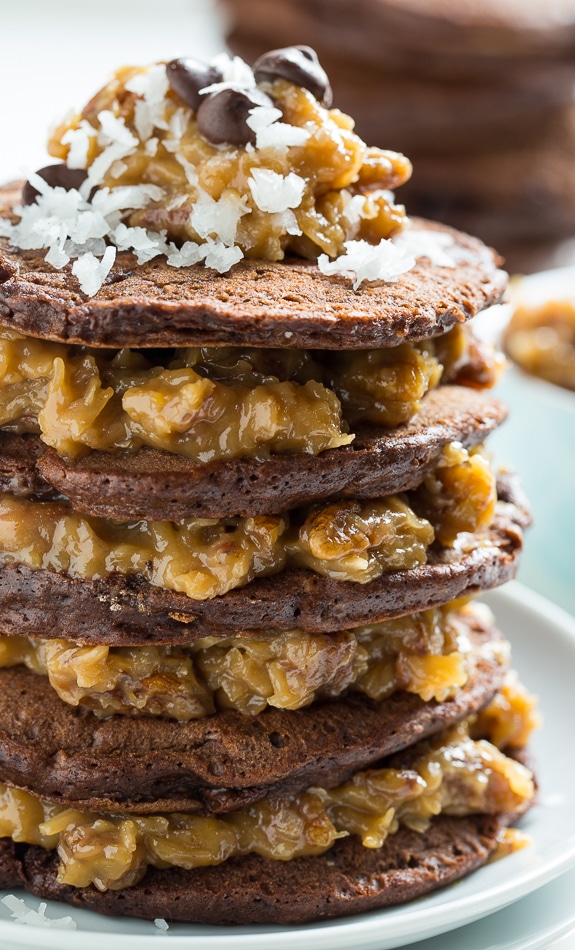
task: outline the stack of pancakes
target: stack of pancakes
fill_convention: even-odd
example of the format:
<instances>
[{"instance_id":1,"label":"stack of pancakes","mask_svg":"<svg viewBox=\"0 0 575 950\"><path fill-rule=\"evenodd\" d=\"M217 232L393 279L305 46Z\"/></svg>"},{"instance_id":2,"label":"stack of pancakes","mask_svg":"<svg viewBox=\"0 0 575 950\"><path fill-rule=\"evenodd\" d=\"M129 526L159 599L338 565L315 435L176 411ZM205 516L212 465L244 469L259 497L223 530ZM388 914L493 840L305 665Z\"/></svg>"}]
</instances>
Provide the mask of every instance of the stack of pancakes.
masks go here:
<instances>
[{"instance_id":1,"label":"stack of pancakes","mask_svg":"<svg viewBox=\"0 0 575 950\"><path fill-rule=\"evenodd\" d=\"M350 426L354 441L326 451L197 461L151 447L111 453L96 450L75 460L59 456L33 433L8 426L0 434L1 489L0 643L0 773L1 883L102 912L211 923L294 922L353 913L409 899L456 879L486 861L498 846L502 831L530 803L475 753L471 772L495 793L477 803L464 778L452 780L441 809L433 804L425 820L408 815L389 829L393 810L371 817L370 833L346 833L345 814L329 811L338 833L327 851L312 827L318 804L361 782L398 781L409 801L428 756L455 761L462 722L489 704L494 722L511 694L504 689L509 655L489 616L470 599L515 575L527 515L509 480L500 482L495 510L480 514L473 530L442 531L463 493L440 482L453 451L468 460L507 412L497 400L480 391L487 364L469 337L449 381L429 391L409 420L391 428L360 420ZM253 347L274 354L310 349L327 364L336 355L388 349L439 339L500 299L506 283L497 260L480 242L436 225L414 222L413 228L449 236L459 266L440 266L425 258L396 282L368 284L355 293L346 277L324 277L312 262L243 261L223 276L197 265L175 272L159 259L139 266L128 252L119 254L108 283L88 299L68 273L51 270L37 253L3 246L0 256L0 328L36 350L43 340L71 345L70 355L143 349L156 366L165 366L177 348L230 346L248 354ZM277 517L299 527L330 507L371 520L370 507L398 495L419 517L435 525L435 539L415 566L399 569L387 561L373 579L338 577L329 562L299 562L262 570L223 593L202 599L159 584L150 565L132 572L111 568L92 577L31 558L13 539L22 520L31 531L50 520L77 517L102 537L122 523L214 526L231 540L218 548L221 563L233 556L237 526ZM198 659L194 675L211 695L212 709L177 713L192 686L172 671L174 662L195 663L199 648L245 659L253 644L251 680L258 681L258 649L275 675L274 688L252 693L231 662L215 687ZM173 867L149 831L141 869L113 878L114 852L147 820L172 827ZM250 844L238 853L207 858L210 837L245 818L264 825L273 858ZM451 657L463 663L464 675L416 685L401 664L431 669ZM80 839L99 869L73 885L62 870ZM113 686L86 686L94 649L101 661L128 664ZM360 528L335 521L326 525L327 542L342 558ZM370 691L366 670L349 672L372 631L382 654L367 661L376 684ZM73 668L77 690L71 699L45 666L60 649L69 659L57 671L65 678ZM31 800L42 821L61 822L60 834L25 830ZM283 703L277 697L294 681L309 674L306 698ZM94 853L94 839L112 823L112 858ZM133 673L141 649L157 650L157 670ZM17 185L2 191L3 213L8 215L21 196ZM177 846L182 826L198 819L193 846ZM300 821L311 808L311 827L290 831L294 808ZM474 722L478 735L491 736L489 716ZM503 729L502 746L521 745L521 737ZM378 696L377 677L385 667L390 685ZM335 673L329 657L339 643L343 659ZM14 813L21 816L11 841L9 828ZM445 646L433 647L432 628Z\"/></svg>"},{"instance_id":2,"label":"stack of pancakes","mask_svg":"<svg viewBox=\"0 0 575 950\"><path fill-rule=\"evenodd\" d=\"M509 269L527 271L570 261L573 249L565 242L575 234L575 176L572 159L575 140L575 107L573 99L575 32L575 5L572 0L481 2L401 0L365 0L352 6L343 0L283 0L275 5L273 19L265 15L265 0L222 0L229 20L229 44L243 55L254 57L270 46L291 42L308 43L318 50L330 76L338 104L356 119L358 131L368 141L406 152L416 167L412 182L402 192L412 213L433 217L475 234L504 253Z\"/></svg>"}]
</instances>

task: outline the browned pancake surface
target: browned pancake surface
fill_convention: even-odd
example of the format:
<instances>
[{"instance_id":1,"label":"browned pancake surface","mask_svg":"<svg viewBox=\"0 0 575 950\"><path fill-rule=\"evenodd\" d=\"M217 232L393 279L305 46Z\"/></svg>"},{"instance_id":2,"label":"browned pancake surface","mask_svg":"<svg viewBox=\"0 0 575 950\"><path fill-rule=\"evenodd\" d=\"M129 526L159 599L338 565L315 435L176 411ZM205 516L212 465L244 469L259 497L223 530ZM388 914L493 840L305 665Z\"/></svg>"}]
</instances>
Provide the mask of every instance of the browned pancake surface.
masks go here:
<instances>
[{"instance_id":1,"label":"browned pancake surface","mask_svg":"<svg viewBox=\"0 0 575 950\"><path fill-rule=\"evenodd\" d=\"M393 346L404 341L433 337L501 299L506 285L506 275L497 268L498 257L478 240L431 222L413 221L414 229L450 234L462 261L455 267L434 266L425 258L394 283L365 283L355 292L348 277L324 277L315 264L297 259L279 262L243 260L223 276L201 265L184 268L170 268L162 257L140 266L129 252L120 252L108 280L95 296L89 299L80 290L69 265L58 272L45 262L43 253L10 249L6 240L0 241L0 324L37 337L95 346L166 347L222 344L337 349L355 349ZM18 200L18 193L6 186L0 190L0 214Z\"/></svg>"},{"instance_id":2,"label":"browned pancake surface","mask_svg":"<svg viewBox=\"0 0 575 950\"><path fill-rule=\"evenodd\" d=\"M265 461L243 458L203 464L147 447L133 453L121 452L114 453L94 452L76 461L66 461L35 437L0 432L0 489L22 494L50 495L50 486L68 497L73 507L85 513L108 518L170 520L198 517L217 518L238 514L244 516L273 514L329 497L379 497L416 487L437 462L444 446L455 440L468 447L480 442L504 420L507 411L502 403L486 395L460 386L443 386L427 395L417 416L410 423L388 430L373 426L362 426L351 446L326 451L317 456L307 454L274 456Z\"/></svg>"}]
</instances>

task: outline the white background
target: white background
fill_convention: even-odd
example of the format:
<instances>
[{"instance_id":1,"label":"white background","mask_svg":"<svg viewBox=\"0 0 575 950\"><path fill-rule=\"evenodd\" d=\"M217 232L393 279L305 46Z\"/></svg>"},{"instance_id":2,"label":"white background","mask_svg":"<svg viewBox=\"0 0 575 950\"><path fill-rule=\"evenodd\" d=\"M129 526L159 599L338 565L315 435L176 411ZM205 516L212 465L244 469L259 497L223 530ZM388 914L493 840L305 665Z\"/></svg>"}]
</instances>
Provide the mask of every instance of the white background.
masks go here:
<instances>
[{"instance_id":1,"label":"white background","mask_svg":"<svg viewBox=\"0 0 575 950\"><path fill-rule=\"evenodd\" d=\"M187 55L209 58L222 49L223 42L221 25L208 0L26 0L0 0L0 182L21 176L26 168L35 169L51 161L44 148L48 128L73 108L81 108L120 65L145 63Z\"/></svg>"}]
</instances>

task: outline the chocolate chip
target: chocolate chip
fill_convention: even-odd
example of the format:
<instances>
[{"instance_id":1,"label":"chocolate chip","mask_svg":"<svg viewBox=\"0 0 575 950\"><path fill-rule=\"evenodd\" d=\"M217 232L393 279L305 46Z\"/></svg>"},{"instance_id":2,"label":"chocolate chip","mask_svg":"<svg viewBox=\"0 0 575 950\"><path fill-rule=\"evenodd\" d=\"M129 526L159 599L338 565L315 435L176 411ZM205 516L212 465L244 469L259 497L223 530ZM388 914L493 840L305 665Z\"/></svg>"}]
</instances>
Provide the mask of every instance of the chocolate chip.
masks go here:
<instances>
[{"instance_id":1,"label":"chocolate chip","mask_svg":"<svg viewBox=\"0 0 575 950\"><path fill-rule=\"evenodd\" d=\"M36 174L38 175L52 187L61 187L68 191L72 189L79 189L82 184L87 178L87 172L82 169L70 169L67 165L62 163L49 166L37 170ZM36 198L41 193L27 181L23 187L22 198L23 205L29 205L35 202Z\"/></svg>"},{"instance_id":2,"label":"chocolate chip","mask_svg":"<svg viewBox=\"0 0 575 950\"><path fill-rule=\"evenodd\" d=\"M173 60L168 63L166 67L167 77L171 87L185 104L196 112L205 97L199 95L200 90L212 84L223 80L223 74L218 68L207 64L193 58L186 57Z\"/></svg>"},{"instance_id":3,"label":"chocolate chip","mask_svg":"<svg viewBox=\"0 0 575 950\"><path fill-rule=\"evenodd\" d=\"M332 90L326 73L320 64L316 52L309 46L293 46L267 52L257 59L252 69L257 82L264 80L284 79L309 90L320 103L329 109L332 103Z\"/></svg>"},{"instance_id":4,"label":"chocolate chip","mask_svg":"<svg viewBox=\"0 0 575 950\"><path fill-rule=\"evenodd\" d=\"M212 145L229 144L243 146L249 143L254 144L256 140L255 132L246 124L250 111L259 106L273 107L273 101L262 92L254 88L249 90L229 88L206 96L197 113L198 130L201 136Z\"/></svg>"}]
</instances>

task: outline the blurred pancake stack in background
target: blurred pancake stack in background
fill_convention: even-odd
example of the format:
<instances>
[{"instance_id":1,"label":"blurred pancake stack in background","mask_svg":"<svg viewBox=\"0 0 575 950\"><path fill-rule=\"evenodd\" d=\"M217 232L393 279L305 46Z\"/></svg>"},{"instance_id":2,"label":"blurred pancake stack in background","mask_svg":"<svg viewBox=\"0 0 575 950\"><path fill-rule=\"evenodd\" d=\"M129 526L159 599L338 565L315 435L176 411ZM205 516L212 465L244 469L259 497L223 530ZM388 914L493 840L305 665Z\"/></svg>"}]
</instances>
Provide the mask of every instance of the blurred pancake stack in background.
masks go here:
<instances>
[{"instance_id":1,"label":"blurred pancake stack in background","mask_svg":"<svg viewBox=\"0 0 575 950\"><path fill-rule=\"evenodd\" d=\"M561 263L570 263L575 253L570 239L575 235L575 106L573 98L575 79L575 0L425 0L360 0L352 5L344 0L275 0L272 17L266 0L220 0L228 17L228 40L231 48L250 61L273 44L308 43L316 49L329 74L339 108L355 117L358 134L371 143L407 153L415 165L413 180L401 191L411 213L425 215L474 233L503 253L509 269L527 272Z\"/></svg>"}]
</instances>

